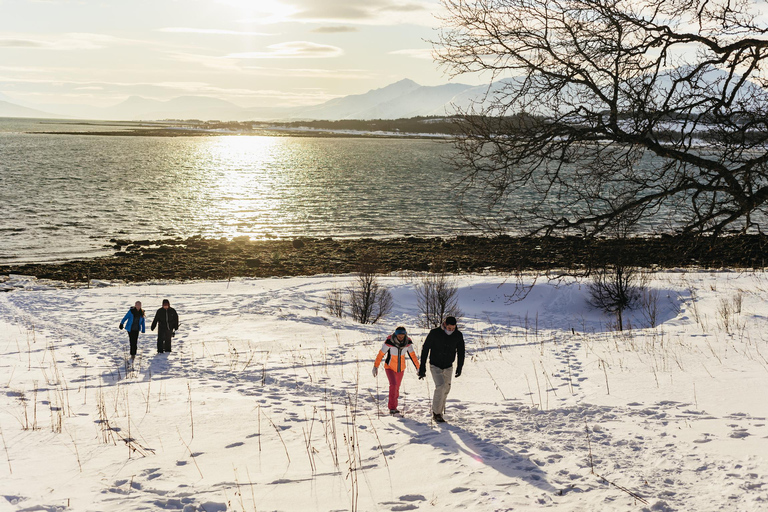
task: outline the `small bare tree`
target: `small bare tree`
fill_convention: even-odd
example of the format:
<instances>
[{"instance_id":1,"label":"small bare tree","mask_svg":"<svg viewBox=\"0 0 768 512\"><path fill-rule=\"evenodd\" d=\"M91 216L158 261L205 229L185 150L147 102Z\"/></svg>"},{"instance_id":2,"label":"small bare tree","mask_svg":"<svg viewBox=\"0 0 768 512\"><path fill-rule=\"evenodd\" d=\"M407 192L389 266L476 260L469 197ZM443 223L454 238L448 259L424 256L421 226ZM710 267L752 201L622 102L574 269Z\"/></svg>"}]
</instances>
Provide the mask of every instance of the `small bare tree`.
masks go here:
<instances>
[{"instance_id":1,"label":"small bare tree","mask_svg":"<svg viewBox=\"0 0 768 512\"><path fill-rule=\"evenodd\" d=\"M358 274L356 280L349 290L349 299L351 315L356 321L365 324L373 324L390 312L393 306L393 299L391 293L378 282L379 259L377 254L373 252L367 252L362 255L358 267Z\"/></svg>"},{"instance_id":2,"label":"small bare tree","mask_svg":"<svg viewBox=\"0 0 768 512\"><path fill-rule=\"evenodd\" d=\"M640 299L642 290L638 283L639 269L621 264L605 265L595 270L591 282L588 286L590 297L589 303L594 307L598 308L608 313L616 314L618 330L623 330L623 312L631 307Z\"/></svg>"},{"instance_id":3,"label":"small bare tree","mask_svg":"<svg viewBox=\"0 0 768 512\"><path fill-rule=\"evenodd\" d=\"M444 318L449 315L459 318L462 313L459 308L458 301L458 287L455 278L443 271L425 275L416 286L417 305L421 316L419 324L423 327L433 328L439 326Z\"/></svg>"},{"instance_id":4,"label":"small bare tree","mask_svg":"<svg viewBox=\"0 0 768 512\"><path fill-rule=\"evenodd\" d=\"M344 297L341 289L335 287L328 291L326 298L326 310L331 315L342 319L344 315Z\"/></svg>"}]
</instances>

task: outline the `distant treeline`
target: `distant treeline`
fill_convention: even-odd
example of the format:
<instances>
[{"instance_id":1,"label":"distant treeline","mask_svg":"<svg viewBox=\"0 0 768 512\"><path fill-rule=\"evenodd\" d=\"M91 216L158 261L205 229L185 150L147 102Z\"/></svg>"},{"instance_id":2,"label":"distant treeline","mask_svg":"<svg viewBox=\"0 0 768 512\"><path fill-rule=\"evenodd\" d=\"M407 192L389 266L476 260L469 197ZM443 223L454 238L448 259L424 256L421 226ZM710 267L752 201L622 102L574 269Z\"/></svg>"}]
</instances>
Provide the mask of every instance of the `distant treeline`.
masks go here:
<instances>
[{"instance_id":1,"label":"distant treeline","mask_svg":"<svg viewBox=\"0 0 768 512\"><path fill-rule=\"evenodd\" d=\"M444 117L420 117L378 120L345 120L327 121L323 120L299 121L280 123L258 123L266 126L291 128L289 129L308 128L319 130L346 130L372 132L418 133L439 134L456 134L458 117Z\"/></svg>"},{"instance_id":2,"label":"distant treeline","mask_svg":"<svg viewBox=\"0 0 768 512\"><path fill-rule=\"evenodd\" d=\"M165 120L173 124L185 125L193 129L208 130L224 130L242 133L266 130L298 130L302 129L337 131L382 132L410 134L433 134L456 135L460 133L474 132L481 125L484 133L507 133L514 131L534 129L539 124L551 122L543 117L524 114L500 117L474 116L423 116L395 119L357 120L353 119L339 120L310 120L283 122L247 121L238 121ZM682 115L662 115L658 120L663 123L680 123L679 127L665 126L652 132L653 138L665 142L678 142L682 139L696 138L712 143L724 142L735 143L763 143L766 139L766 134L745 121L744 125L734 126L732 130L726 132L721 129L712 129L708 119L704 116ZM618 115L620 120L628 121L635 117L631 112ZM693 121L699 126L691 132L690 125Z\"/></svg>"}]
</instances>

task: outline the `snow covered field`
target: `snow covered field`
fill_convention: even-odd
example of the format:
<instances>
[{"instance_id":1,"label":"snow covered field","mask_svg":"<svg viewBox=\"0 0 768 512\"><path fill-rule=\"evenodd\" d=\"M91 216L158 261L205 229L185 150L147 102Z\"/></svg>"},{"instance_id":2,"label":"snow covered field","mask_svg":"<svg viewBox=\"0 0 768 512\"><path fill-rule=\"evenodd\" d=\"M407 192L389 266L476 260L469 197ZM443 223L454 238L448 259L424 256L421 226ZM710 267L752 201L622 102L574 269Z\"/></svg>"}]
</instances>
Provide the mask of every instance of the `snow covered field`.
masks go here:
<instances>
[{"instance_id":1,"label":"snow covered field","mask_svg":"<svg viewBox=\"0 0 768 512\"><path fill-rule=\"evenodd\" d=\"M419 350L427 330L419 328L413 275L388 276L381 280L392 292L397 306L381 323L371 326L333 317L325 311L326 293L351 281L349 276L121 285L73 289L15 280L16 289L0 295L0 510L130 511L164 509L189 511L260 510L560 510L745 511L768 510L768 273L660 272L651 279L656 307L629 313L631 328L619 333L608 328L614 319L588 307L585 283L551 283L540 279L524 301L507 304L514 282L495 275L459 276L462 331L467 341L468 356L462 376L453 382L443 425L433 424L429 413L432 380L419 380L411 367L404 378L400 404L403 418L386 415L387 377L371 375L372 362L385 336L401 323L407 327ZM150 321L165 297L179 313L182 324L171 354L156 354L155 332L139 336L139 354L132 369L127 363L128 337L116 327L134 301L142 300Z\"/></svg>"}]
</instances>

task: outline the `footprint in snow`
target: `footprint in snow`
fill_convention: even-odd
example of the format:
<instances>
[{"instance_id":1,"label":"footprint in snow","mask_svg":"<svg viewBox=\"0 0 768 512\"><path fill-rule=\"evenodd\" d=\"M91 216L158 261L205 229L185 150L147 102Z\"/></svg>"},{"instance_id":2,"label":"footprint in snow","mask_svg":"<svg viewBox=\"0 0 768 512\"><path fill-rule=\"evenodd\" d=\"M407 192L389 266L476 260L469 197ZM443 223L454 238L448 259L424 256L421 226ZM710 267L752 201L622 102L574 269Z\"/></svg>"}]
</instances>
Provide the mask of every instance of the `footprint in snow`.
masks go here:
<instances>
[{"instance_id":1,"label":"footprint in snow","mask_svg":"<svg viewBox=\"0 0 768 512\"><path fill-rule=\"evenodd\" d=\"M738 439L741 438L745 438L751 435L749 433L746 429L735 429L729 436L729 437Z\"/></svg>"}]
</instances>

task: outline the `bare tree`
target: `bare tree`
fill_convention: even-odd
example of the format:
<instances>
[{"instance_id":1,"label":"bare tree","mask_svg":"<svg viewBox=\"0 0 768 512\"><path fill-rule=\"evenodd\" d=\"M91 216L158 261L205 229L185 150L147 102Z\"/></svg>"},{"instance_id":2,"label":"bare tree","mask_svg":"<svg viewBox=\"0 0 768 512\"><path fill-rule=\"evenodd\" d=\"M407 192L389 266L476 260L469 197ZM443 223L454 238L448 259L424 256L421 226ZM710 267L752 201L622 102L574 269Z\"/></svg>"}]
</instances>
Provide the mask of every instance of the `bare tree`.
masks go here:
<instances>
[{"instance_id":1,"label":"bare tree","mask_svg":"<svg viewBox=\"0 0 768 512\"><path fill-rule=\"evenodd\" d=\"M358 272L354 283L348 291L351 314L352 318L363 324L374 324L385 315L390 312L393 306L393 299L391 293L384 287L379 284L378 279L379 262L378 255L372 252L367 252L362 255L358 264Z\"/></svg>"},{"instance_id":2,"label":"bare tree","mask_svg":"<svg viewBox=\"0 0 768 512\"><path fill-rule=\"evenodd\" d=\"M632 226L640 222L648 229L691 234L720 234L726 231L759 231L764 224L768 194L768 37L768 27L757 0L441 0L447 11L438 40L434 42L436 57L453 75L480 72L492 78L486 99L462 113L455 165L466 171L463 192L484 198L489 210L470 219L491 229L537 234L566 233L599 234L617 225Z\"/></svg>"},{"instance_id":3,"label":"bare tree","mask_svg":"<svg viewBox=\"0 0 768 512\"><path fill-rule=\"evenodd\" d=\"M458 287L455 278L443 271L424 275L416 285L417 306L421 315L421 326L432 328L439 326L446 316L460 317L462 313L459 308L458 301Z\"/></svg>"},{"instance_id":4,"label":"bare tree","mask_svg":"<svg viewBox=\"0 0 768 512\"><path fill-rule=\"evenodd\" d=\"M592 281L588 286L590 297L589 303L595 307L616 315L617 326L620 331L624 328L623 312L631 308L641 298L643 290L638 285L639 272L636 268L621 264L603 266L595 271L592 277Z\"/></svg>"}]
</instances>

